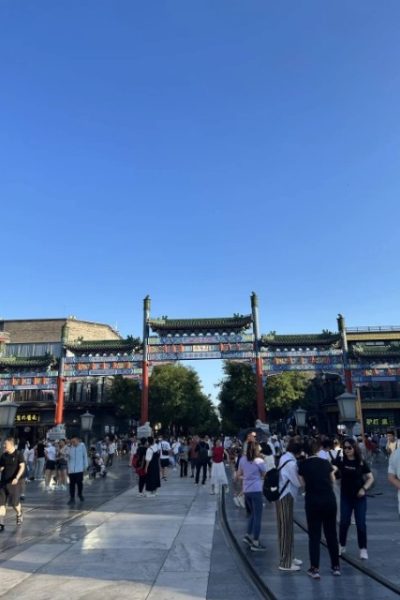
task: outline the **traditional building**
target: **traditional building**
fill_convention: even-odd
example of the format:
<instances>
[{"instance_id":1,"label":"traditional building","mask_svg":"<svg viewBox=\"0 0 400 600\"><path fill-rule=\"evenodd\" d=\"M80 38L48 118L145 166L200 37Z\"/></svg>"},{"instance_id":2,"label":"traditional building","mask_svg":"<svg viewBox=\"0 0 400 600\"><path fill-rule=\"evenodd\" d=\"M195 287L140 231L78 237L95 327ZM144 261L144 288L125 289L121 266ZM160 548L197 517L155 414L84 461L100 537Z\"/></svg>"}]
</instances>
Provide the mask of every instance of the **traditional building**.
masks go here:
<instances>
[{"instance_id":1,"label":"traditional building","mask_svg":"<svg viewBox=\"0 0 400 600\"><path fill-rule=\"evenodd\" d=\"M10 389L10 377L12 386L14 400L19 404L16 420L17 433L20 438L34 440L45 435L46 431L54 424L55 403L60 360L66 350L72 357L74 349L79 348L77 355L92 351L130 348L132 344L126 344L119 333L109 325L70 317L66 318L46 319L0 320L0 391ZM69 432L79 432L80 415L87 410L95 411L94 430L104 435L104 428L108 426L111 431L116 425L115 411L108 394L111 383L111 377L92 378L83 372L81 376L73 377L66 381L65 390L65 420Z\"/></svg>"}]
</instances>

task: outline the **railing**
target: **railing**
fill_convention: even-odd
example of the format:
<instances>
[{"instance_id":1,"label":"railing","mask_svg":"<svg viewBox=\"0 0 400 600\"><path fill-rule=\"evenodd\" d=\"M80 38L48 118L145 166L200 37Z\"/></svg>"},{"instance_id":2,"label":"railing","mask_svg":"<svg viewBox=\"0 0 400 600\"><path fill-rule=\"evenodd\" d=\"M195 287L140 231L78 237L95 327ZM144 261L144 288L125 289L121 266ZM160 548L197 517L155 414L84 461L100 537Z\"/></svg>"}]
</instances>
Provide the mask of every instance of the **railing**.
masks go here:
<instances>
[{"instance_id":1,"label":"railing","mask_svg":"<svg viewBox=\"0 0 400 600\"><path fill-rule=\"evenodd\" d=\"M400 326L369 326L365 327L346 327L346 332L349 333L375 332L388 332L392 331L396 332L400 332Z\"/></svg>"}]
</instances>

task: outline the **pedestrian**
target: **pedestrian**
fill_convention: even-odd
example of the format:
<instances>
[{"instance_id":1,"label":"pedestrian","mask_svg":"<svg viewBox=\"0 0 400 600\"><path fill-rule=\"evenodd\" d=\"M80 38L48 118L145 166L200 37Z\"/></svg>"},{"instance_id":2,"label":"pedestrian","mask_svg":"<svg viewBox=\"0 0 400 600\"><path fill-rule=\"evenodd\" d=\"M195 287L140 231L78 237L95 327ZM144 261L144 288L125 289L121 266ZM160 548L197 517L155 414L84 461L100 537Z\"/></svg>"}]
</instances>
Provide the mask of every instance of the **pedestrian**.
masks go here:
<instances>
[{"instance_id":1,"label":"pedestrian","mask_svg":"<svg viewBox=\"0 0 400 600\"><path fill-rule=\"evenodd\" d=\"M334 468L327 459L319 456L320 448L320 442L314 439L311 445L311 455L299 463L298 468L301 483L305 486L305 508L308 528L310 568L306 573L314 579L320 579L319 567L320 559L320 553L321 531L323 527L331 562L331 570L333 575L340 576L339 553L336 525L336 501L333 489L334 479Z\"/></svg>"},{"instance_id":2,"label":"pedestrian","mask_svg":"<svg viewBox=\"0 0 400 600\"><path fill-rule=\"evenodd\" d=\"M398 501L398 512L400 518L400 448L392 452L389 459L388 474L388 479L391 484L397 489Z\"/></svg>"},{"instance_id":3,"label":"pedestrian","mask_svg":"<svg viewBox=\"0 0 400 600\"><path fill-rule=\"evenodd\" d=\"M161 487L160 476L160 454L158 445L151 436L147 438L148 445L145 458L146 462L145 470L146 476L146 496L153 497L157 495L157 489Z\"/></svg>"},{"instance_id":4,"label":"pedestrian","mask_svg":"<svg viewBox=\"0 0 400 600\"><path fill-rule=\"evenodd\" d=\"M13 437L7 437L3 445L4 451L0 458L0 471L1 475L0 484L0 532L4 532L4 521L6 513L7 502L11 505L16 513L16 522L17 526L21 525L23 521L22 509L20 499L22 478L24 477L25 467L23 452L17 450Z\"/></svg>"},{"instance_id":5,"label":"pedestrian","mask_svg":"<svg viewBox=\"0 0 400 600\"><path fill-rule=\"evenodd\" d=\"M112 467L114 458L115 455L117 450L117 446L115 441L113 437L108 443L107 448L107 456L106 467L108 468Z\"/></svg>"},{"instance_id":6,"label":"pedestrian","mask_svg":"<svg viewBox=\"0 0 400 600\"><path fill-rule=\"evenodd\" d=\"M367 504L366 493L373 483L374 479L368 464L363 459L359 448L356 442L351 438L345 438L343 445L343 457L335 460L334 464L340 472L341 486L341 510L339 532L339 550L340 554L345 553L347 536L353 510L354 512L357 531L358 544L360 552L360 558L364 560L368 559L367 544L367 533L366 520Z\"/></svg>"},{"instance_id":7,"label":"pedestrian","mask_svg":"<svg viewBox=\"0 0 400 600\"><path fill-rule=\"evenodd\" d=\"M159 438L158 449L160 456L161 477L165 481L167 481L167 469L169 468L170 464L171 447L170 443L161 436Z\"/></svg>"},{"instance_id":8,"label":"pedestrian","mask_svg":"<svg viewBox=\"0 0 400 600\"><path fill-rule=\"evenodd\" d=\"M199 440L198 436L195 436L191 439L189 438L188 442L190 446L189 454L189 458L191 470L191 478L195 477L196 464L197 460L197 454L196 449L199 442Z\"/></svg>"},{"instance_id":9,"label":"pedestrian","mask_svg":"<svg viewBox=\"0 0 400 600\"><path fill-rule=\"evenodd\" d=\"M84 501L83 492L83 476L88 467L88 459L87 450L85 444L80 440L78 436L73 436L71 439L71 445L67 454L69 483L69 490L70 498L68 504L72 506L75 502L75 488L77 488L78 496L81 502Z\"/></svg>"},{"instance_id":10,"label":"pedestrian","mask_svg":"<svg viewBox=\"0 0 400 600\"><path fill-rule=\"evenodd\" d=\"M276 508L278 531L279 553L280 554L279 569L286 572L292 572L300 570L301 561L294 557L294 525L293 518L294 502L297 497L301 484L298 474L297 463L297 457L302 453L302 444L297 438L290 438L287 444L285 453L281 457L278 464L279 472L279 488L281 491L280 497L276 502Z\"/></svg>"},{"instance_id":11,"label":"pedestrian","mask_svg":"<svg viewBox=\"0 0 400 600\"><path fill-rule=\"evenodd\" d=\"M66 490L67 486L67 477L68 457L69 449L66 443L66 439L61 439L58 444L56 458L57 479L57 483L58 489L62 490Z\"/></svg>"},{"instance_id":12,"label":"pedestrian","mask_svg":"<svg viewBox=\"0 0 400 600\"><path fill-rule=\"evenodd\" d=\"M139 445L137 445L137 450L135 456L136 457L135 462L135 470L137 474L139 479L138 484L138 496L143 498L144 494L144 490L146 482L146 460L147 444L147 440L144 436L140 440Z\"/></svg>"},{"instance_id":13,"label":"pedestrian","mask_svg":"<svg viewBox=\"0 0 400 600\"><path fill-rule=\"evenodd\" d=\"M222 443L220 439L216 439L215 444L212 450L211 484L211 495L219 492L221 486L228 486L228 482L225 469L224 459L228 460L228 456L227 452L223 449Z\"/></svg>"},{"instance_id":14,"label":"pedestrian","mask_svg":"<svg viewBox=\"0 0 400 600\"><path fill-rule=\"evenodd\" d=\"M187 440L183 437L180 445L178 457L179 457L180 471L180 477L187 477L188 473L188 469L189 455L190 447Z\"/></svg>"},{"instance_id":15,"label":"pedestrian","mask_svg":"<svg viewBox=\"0 0 400 600\"><path fill-rule=\"evenodd\" d=\"M389 458L393 452L399 448L400 448L400 440L398 440L393 430L388 430L387 433L386 437L387 441L386 448L386 454Z\"/></svg>"},{"instance_id":16,"label":"pedestrian","mask_svg":"<svg viewBox=\"0 0 400 600\"><path fill-rule=\"evenodd\" d=\"M52 478L56 469L56 447L49 441L45 449L45 456L46 460L45 467L45 490L50 492L51 486Z\"/></svg>"},{"instance_id":17,"label":"pedestrian","mask_svg":"<svg viewBox=\"0 0 400 600\"><path fill-rule=\"evenodd\" d=\"M209 458L208 454L209 450L209 446L205 441L204 437L201 437L199 442L196 448L197 459L196 460L196 470L195 485L199 485L200 471L202 471L202 485L205 485L207 478L207 470Z\"/></svg>"},{"instance_id":18,"label":"pedestrian","mask_svg":"<svg viewBox=\"0 0 400 600\"><path fill-rule=\"evenodd\" d=\"M45 457L45 444L43 440L40 440L37 444L35 450L35 472L34 476L36 480L44 480L44 470L46 458Z\"/></svg>"},{"instance_id":19,"label":"pedestrian","mask_svg":"<svg viewBox=\"0 0 400 600\"><path fill-rule=\"evenodd\" d=\"M243 480L243 488L246 506L248 507L249 511L248 517L247 532L243 540L249 547L251 551L257 552L266 550L265 546L260 543L259 538L261 530L262 515L263 509L263 500L262 493L263 481L266 471L266 465L260 455L258 444L253 441L248 441L246 445L246 454L240 458L237 476Z\"/></svg>"}]
</instances>

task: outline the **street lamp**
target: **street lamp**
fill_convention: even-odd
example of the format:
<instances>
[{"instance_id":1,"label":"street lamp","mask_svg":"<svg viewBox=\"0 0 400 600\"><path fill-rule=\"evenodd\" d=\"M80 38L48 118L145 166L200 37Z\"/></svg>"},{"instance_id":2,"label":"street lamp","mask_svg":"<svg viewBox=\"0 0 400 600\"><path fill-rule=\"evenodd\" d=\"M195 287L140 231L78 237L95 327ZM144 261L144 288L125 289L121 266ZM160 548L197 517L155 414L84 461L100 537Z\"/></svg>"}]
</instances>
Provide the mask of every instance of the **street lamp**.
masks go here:
<instances>
[{"instance_id":1,"label":"street lamp","mask_svg":"<svg viewBox=\"0 0 400 600\"><path fill-rule=\"evenodd\" d=\"M300 407L294 411L294 415L296 423L296 427L299 431L300 429L300 434L302 433L302 429L304 429L306 425L306 419L307 411Z\"/></svg>"},{"instance_id":2,"label":"street lamp","mask_svg":"<svg viewBox=\"0 0 400 600\"><path fill-rule=\"evenodd\" d=\"M3 435L6 436L9 430L13 427L15 420L18 405L11 400L7 400L0 402L0 433L1 441L3 441Z\"/></svg>"},{"instance_id":3,"label":"street lamp","mask_svg":"<svg viewBox=\"0 0 400 600\"><path fill-rule=\"evenodd\" d=\"M87 411L86 412L80 416L81 422L81 431L84 433L85 437L85 442L87 449L88 447L89 434L92 429L93 424L94 416Z\"/></svg>"},{"instance_id":4,"label":"street lamp","mask_svg":"<svg viewBox=\"0 0 400 600\"><path fill-rule=\"evenodd\" d=\"M346 426L346 428L351 436L353 435L353 428L357 420L357 409L356 411L357 398L355 395L348 392L346 392L336 397L338 405L340 415L340 419Z\"/></svg>"}]
</instances>

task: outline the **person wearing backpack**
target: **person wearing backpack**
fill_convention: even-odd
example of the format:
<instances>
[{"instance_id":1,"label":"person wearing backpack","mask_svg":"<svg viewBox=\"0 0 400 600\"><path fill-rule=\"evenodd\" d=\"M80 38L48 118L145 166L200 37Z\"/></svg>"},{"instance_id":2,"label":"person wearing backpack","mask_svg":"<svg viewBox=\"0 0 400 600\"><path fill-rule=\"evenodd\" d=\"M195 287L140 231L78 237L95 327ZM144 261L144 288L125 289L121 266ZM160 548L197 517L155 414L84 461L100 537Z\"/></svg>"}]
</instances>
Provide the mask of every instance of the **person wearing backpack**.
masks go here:
<instances>
[{"instance_id":1,"label":"person wearing backpack","mask_svg":"<svg viewBox=\"0 0 400 600\"><path fill-rule=\"evenodd\" d=\"M302 445L298 438L291 438L288 443L285 452L280 458L278 467L279 471L279 498L276 502L276 508L278 531L278 536L280 556L279 569L286 572L292 572L299 571L302 563L299 559L294 558L294 530L293 515L294 501L301 486L301 482L298 475L297 458L302 453Z\"/></svg>"},{"instance_id":2,"label":"person wearing backpack","mask_svg":"<svg viewBox=\"0 0 400 600\"><path fill-rule=\"evenodd\" d=\"M243 488L246 505L249 509L247 532L243 540L249 547L251 551L257 552L266 550L265 546L260 543L259 539L261 528L263 505L262 491L263 485L263 479L268 468L260 455L258 443L251 441L246 444L246 454L240 458L238 469L238 477L241 477L243 481Z\"/></svg>"},{"instance_id":3,"label":"person wearing backpack","mask_svg":"<svg viewBox=\"0 0 400 600\"><path fill-rule=\"evenodd\" d=\"M207 470L209 457L208 454L209 450L209 446L205 441L204 437L201 437L199 442L195 449L197 454L196 467L196 471L195 484L197 485L199 484L200 472L202 469L202 485L205 485L207 477Z\"/></svg>"}]
</instances>

